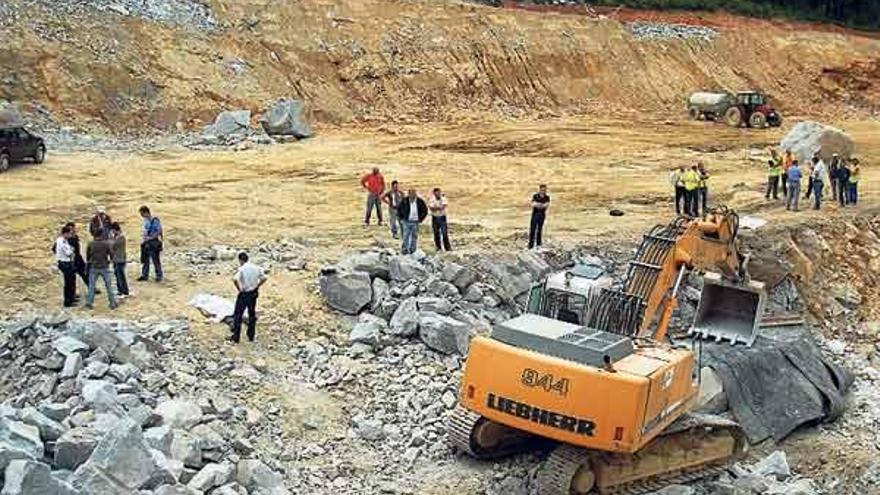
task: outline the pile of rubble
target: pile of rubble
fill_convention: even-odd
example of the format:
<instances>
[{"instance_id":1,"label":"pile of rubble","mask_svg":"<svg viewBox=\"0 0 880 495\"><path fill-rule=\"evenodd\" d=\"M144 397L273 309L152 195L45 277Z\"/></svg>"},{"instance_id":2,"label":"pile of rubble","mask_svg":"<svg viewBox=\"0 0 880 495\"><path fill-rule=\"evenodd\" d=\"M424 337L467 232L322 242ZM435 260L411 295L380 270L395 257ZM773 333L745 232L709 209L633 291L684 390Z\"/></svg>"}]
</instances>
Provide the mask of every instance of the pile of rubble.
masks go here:
<instances>
[{"instance_id":1,"label":"pile of rubble","mask_svg":"<svg viewBox=\"0 0 880 495\"><path fill-rule=\"evenodd\" d=\"M67 18L89 15L96 11L126 17L131 17L153 22L173 25L185 28L203 30L215 30L218 24L210 8L204 2L197 0L50 0L12 0L3 2L0 11L0 26L6 23L14 23L17 17L26 19ZM39 15L43 10L52 15L47 17Z\"/></svg>"},{"instance_id":2,"label":"pile of rubble","mask_svg":"<svg viewBox=\"0 0 880 495\"><path fill-rule=\"evenodd\" d=\"M273 103L258 119L261 128L251 126L252 115L249 110L224 111L219 114L213 123L206 126L201 135L191 138L187 145L193 148L215 147L220 146L233 147L237 150L247 149L251 144L273 144L278 141L284 142L312 137L314 132L305 117L305 106L303 100L289 99L282 99Z\"/></svg>"},{"instance_id":3,"label":"pile of rubble","mask_svg":"<svg viewBox=\"0 0 880 495\"><path fill-rule=\"evenodd\" d=\"M245 248L240 248L219 244L204 248L174 252L170 256L187 268L189 277L198 277L212 275L233 274L238 267L237 258L238 254L243 251L248 253L251 262L268 271L277 270L300 271L306 268L307 262L313 255L308 241L300 239L285 239L269 242L264 242Z\"/></svg>"},{"instance_id":4,"label":"pile of rubble","mask_svg":"<svg viewBox=\"0 0 880 495\"><path fill-rule=\"evenodd\" d=\"M707 41L713 41L718 35L718 31L709 27L681 24L652 23L646 22L637 22L626 25L635 38L645 40L692 39Z\"/></svg>"},{"instance_id":5,"label":"pile of rubble","mask_svg":"<svg viewBox=\"0 0 880 495\"><path fill-rule=\"evenodd\" d=\"M258 422L252 420L254 412L217 393L196 399L185 398L182 392L193 390L198 378L183 371L187 364L168 360L168 349L187 333L187 324L181 320L140 326L118 321L76 320L58 319L27 319L8 324L0 332L0 389L7 398L0 407L0 466L4 495L40 495L133 494L176 495L209 493L219 495L262 494L289 494L281 475L255 457L248 430ZM198 388L209 394L209 389L203 381Z\"/></svg>"}]
</instances>

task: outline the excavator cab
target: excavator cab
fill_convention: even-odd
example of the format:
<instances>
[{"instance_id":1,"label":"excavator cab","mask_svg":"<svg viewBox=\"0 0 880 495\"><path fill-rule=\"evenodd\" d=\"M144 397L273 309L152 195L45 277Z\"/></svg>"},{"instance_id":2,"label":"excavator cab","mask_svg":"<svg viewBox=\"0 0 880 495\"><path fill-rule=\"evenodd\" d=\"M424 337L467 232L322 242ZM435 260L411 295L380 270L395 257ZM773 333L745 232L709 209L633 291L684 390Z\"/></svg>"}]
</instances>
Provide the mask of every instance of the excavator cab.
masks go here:
<instances>
[{"instance_id":1,"label":"excavator cab","mask_svg":"<svg viewBox=\"0 0 880 495\"><path fill-rule=\"evenodd\" d=\"M766 292L763 283L755 281L737 283L726 280L718 273L708 272L703 275L704 284L694 321L689 334L705 339L726 340L733 344L742 343L750 347L757 337L760 321L766 302Z\"/></svg>"},{"instance_id":2,"label":"excavator cab","mask_svg":"<svg viewBox=\"0 0 880 495\"><path fill-rule=\"evenodd\" d=\"M527 305L527 312L560 321L577 325L583 325L587 323L590 298L603 289L610 288L613 281L606 273L604 269L598 265L585 263L574 265L564 270L550 275L544 282L531 287Z\"/></svg>"}]
</instances>

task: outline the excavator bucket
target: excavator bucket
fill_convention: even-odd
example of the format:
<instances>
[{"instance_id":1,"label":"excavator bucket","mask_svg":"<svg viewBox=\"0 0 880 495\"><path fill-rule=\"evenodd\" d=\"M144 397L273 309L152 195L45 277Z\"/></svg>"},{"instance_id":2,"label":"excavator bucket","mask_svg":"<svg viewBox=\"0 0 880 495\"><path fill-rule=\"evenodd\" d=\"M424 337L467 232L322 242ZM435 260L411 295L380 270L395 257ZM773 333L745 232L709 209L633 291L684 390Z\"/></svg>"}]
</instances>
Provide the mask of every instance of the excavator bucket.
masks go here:
<instances>
[{"instance_id":1,"label":"excavator bucket","mask_svg":"<svg viewBox=\"0 0 880 495\"><path fill-rule=\"evenodd\" d=\"M766 292L763 283L754 281L740 284L725 281L718 273L705 273L704 284L693 326L689 333L705 339L713 338L717 341L729 340L732 344L743 343L749 348L755 341L766 301Z\"/></svg>"}]
</instances>

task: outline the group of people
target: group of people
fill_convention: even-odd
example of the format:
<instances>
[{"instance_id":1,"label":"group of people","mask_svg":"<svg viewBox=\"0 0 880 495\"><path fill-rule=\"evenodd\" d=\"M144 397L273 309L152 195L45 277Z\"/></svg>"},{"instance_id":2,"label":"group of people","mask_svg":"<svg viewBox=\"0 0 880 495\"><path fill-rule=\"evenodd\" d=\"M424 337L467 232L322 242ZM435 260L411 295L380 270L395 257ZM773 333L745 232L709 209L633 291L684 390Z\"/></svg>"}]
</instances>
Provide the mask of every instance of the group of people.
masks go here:
<instances>
[{"instance_id":1,"label":"group of people","mask_svg":"<svg viewBox=\"0 0 880 495\"><path fill-rule=\"evenodd\" d=\"M373 210L376 210L377 225L383 224L382 203L388 207L388 222L393 239L399 239L398 232L402 238L401 254L411 254L418 249L418 228L430 212L435 247L437 251L452 251L449 236L449 225L447 216L448 200L440 188L434 188L427 202L422 199L414 188L409 188L405 196L397 180L392 180L390 189L386 190L384 178L377 167L362 177L360 183L367 194L364 221L365 228L370 225ZM542 245L543 227L550 201L546 185L542 184L529 202L532 209L528 245L529 249Z\"/></svg>"},{"instance_id":2,"label":"group of people","mask_svg":"<svg viewBox=\"0 0 880 495\"><path fill-rule=\"evenodd\" d=\"M840 207L855 207L858 202L858 185L861 174L860 161L856 158L844 158L834 153L828 166L818 154L814 154L804 170L790 149L781 156L771 148L771 157L768 161L768 183L764 199L778 199L778 191L781 186L787 210L798 211L801 194L801 181L805 175L808 180L804 199L813 198L813 209L820 210L826 181L831 188L831 199L837 201Z\"/></svg>"},{"instance_id":3,"label":"group of people","mask_svg":"<svg viewBox=\"0 0 880 495\"><path fill-rule=\"evenodd\" d=\"M86 299L84 304L85 308L93 308L99 278L103 280L110 308L115 309L118 305L118 301L131 295L126 276L127 253L126 248L126 238L119 222L114 222L102 206L98 206L88 225L89 232L92 238L85 247L85 258L82 253L81 244L75 223L69 221L62 228L52 247L56 263L63 279L63 307L71 307L76 305L79 299L77 294L76 281L77 276L81 277L86 286ZM142 206L139 210L143 223L141 250L142 271L138 280L144 281L148 280L150 261L155 268L156 280L161 281L163 276L160 255L162 248L162 229L160 220L152 215L148 207ZM111 279L111 269L115 278L115 292Z\"/></svg>"},{"instance_id":4,"label":"group of people","mask_svg":"<svg viewBox=\"0 0 880 495\"><path fill-rule=\"evenodd\" d=\"M677 214L695 217L706 214L708 210L708 182L710 175L704 163L700 161L689 167L681 165L671 171L669 177L670 184L674 187L675 197L675 208Z\"/></svg>"},{"instance_id":5,"label":"group of people","mask_svg":"<svg viewBox=\"0 0 880 495\"><path fill-rule=\"evenodd\" d=\"M383 202L388 208L388 223L394 239L402 238L401 249L402 254L411 254L417 250L418 242L418 228L430 212L435 246L438 251L444 250L448 251L452 250L449 234L447 214L448 201L440 188L434 188L427 202L422 199L414 188L409 188L405 196L397 180L391 181L391 188L386 190L384 178L377 167L361 178L361 186L367 191L366 209L363 226L369 227L373 210L375 209L378 226L383 224L382 206Z\"/></svg>"}]
</instances>

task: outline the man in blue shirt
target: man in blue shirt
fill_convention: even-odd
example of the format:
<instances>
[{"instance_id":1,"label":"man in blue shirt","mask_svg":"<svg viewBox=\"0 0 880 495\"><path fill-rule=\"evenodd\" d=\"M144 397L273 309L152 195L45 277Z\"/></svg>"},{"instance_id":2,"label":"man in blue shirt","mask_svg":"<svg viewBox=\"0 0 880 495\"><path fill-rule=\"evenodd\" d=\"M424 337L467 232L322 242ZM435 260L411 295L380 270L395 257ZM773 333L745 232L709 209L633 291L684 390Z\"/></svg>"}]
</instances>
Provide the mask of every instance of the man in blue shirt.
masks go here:
<instances>
[{"instance_id":1,"label":"man in blue shirt","mask_svg":"<svg viewBox=\"0 0 880 495\"><path fill-rule=\"evenodd\" d=\"M802 177L802 173L797 160L794 160L788 172L787 179L788 186L787 188L786 209L791 210L798 211L798 206L800 195L800 182Z\"/></svg>"},{"instance_id":2,"label":"man in blue shirt","mask_svg":"<svg viewBox=\"0 0 880 495\"><path fill-rule=\"evenodd\" d=\"M155 269L157 282L162 281L163 277L160 255L163 248L163 232L161 223L158 217L153 216L147 206L141 206L138 211L143 219L143 231L141 247L141 260L142 266L141 277L137 280L146 282L149 278L149 267L151 260Z\"/></svg>"}]
</instances>

